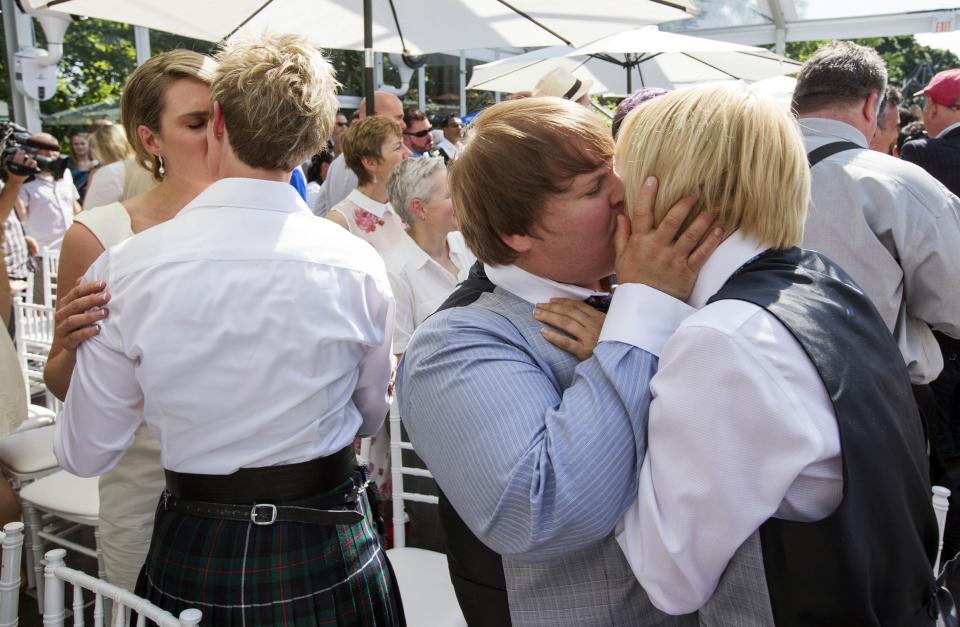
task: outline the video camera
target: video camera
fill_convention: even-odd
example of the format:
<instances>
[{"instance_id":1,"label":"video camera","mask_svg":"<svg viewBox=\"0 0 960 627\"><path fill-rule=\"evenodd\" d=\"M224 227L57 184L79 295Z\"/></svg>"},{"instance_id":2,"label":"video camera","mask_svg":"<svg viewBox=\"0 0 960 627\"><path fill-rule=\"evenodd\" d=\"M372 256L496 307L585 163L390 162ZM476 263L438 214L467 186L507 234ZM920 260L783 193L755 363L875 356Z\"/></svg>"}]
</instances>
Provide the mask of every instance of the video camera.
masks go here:
<instances>
[{"instance_id":1,"label":"video camera","mask_svg":"<svg viewBox=\"0 0 960 627\"><path fill-rule=\"evenodd\" d=\"M10 173L20 176L31 176L43 171L52 173L56 180L61 179L67 167L67 157L51 157L39 155L38 151L42 150L59 151L61 146L32 138L31 133L24 128L12 122L6 121L0 121L0 166L6 168ZM38 164L36 168L21 164L13 163L12 158L18 151L22 151L29 156Z\"/></svg>"}]
</instances>

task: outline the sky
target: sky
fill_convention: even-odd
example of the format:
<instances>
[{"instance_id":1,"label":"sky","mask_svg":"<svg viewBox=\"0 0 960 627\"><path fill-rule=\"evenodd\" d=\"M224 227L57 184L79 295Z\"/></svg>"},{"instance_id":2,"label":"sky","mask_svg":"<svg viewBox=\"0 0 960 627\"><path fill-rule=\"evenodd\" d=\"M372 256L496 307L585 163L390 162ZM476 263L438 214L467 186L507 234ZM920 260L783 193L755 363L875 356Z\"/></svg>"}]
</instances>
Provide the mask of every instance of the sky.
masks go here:
<instances>
[{"instance_id":1,"label":"sky","mask_svg":"<svg viewBox=\"0 0 960 627\"><path fill-rule=\"evenodd\" d=\"M960 30L946 33L929 33L916 35L917 41L922 45L938 48L947 49L960 56Z\"/></svg>"}]
</instances>

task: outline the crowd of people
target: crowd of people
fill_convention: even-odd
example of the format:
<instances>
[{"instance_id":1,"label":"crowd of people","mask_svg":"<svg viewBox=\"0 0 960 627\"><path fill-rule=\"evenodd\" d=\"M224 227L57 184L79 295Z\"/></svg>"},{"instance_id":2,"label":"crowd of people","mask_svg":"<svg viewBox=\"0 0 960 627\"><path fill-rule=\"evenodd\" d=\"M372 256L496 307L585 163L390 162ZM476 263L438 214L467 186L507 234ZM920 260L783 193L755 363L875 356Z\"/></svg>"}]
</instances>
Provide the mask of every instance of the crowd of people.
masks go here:
<instances>
[{"instance_id":1,"label":"crowd of people","mask_svg":"<svg viewBox=\"0 0 960 627\"><path fill-rule=\"evenodd\" d=\"M159 54L134 70L122 94L121 123L71 137L72 159L63 176L8 174L0 200L7 277L19 285L38 251L60 251L57 327L43 379L63 405L53 447L64 470L100 479L100 538L107 579L173 612L200 607L206 624L404 624L402 600L385 548L381 505L391 489L385 415L395 401L414 449L435 479L441 501L433 523L417 510L412 525L440 525L457 600L469 625L931 625L948 607L954 567L935 574L939 533L930 500L931 484L960 490L960 291L950 269L960 264L960 69L941 72L919 93L921 111L907 109L875 50L847 42L825 44L800 69L790 111L744 83L639 90L620 103L611 128L590 107L590 83L554 70L528 92L484 110L468 129L456 115L439 119L440 141L428 116L387 92L373 93L373 116L361 101L355 121L337 109L335 73L316 47L295 35L232 39L213 57L183 50ZM960 498L946 525L941 564L960 553ZM357 437L372 440L370 466L357 466Z\"/></svg>"}]
</instances>

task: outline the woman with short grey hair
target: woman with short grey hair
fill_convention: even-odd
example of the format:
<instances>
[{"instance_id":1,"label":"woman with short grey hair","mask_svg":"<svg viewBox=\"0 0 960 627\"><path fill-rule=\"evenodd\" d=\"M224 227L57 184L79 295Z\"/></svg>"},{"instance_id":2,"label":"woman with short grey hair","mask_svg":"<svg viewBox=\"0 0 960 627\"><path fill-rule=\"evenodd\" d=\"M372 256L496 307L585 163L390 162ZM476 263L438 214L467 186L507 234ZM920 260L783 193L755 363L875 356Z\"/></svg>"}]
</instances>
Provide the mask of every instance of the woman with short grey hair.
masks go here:
<instances>
[{"instance_id":1,"label":"woman with short grey hair","mask_svg":"<svg viewBox=\"0 0 960 627\"><path fill-rule=\"evenodd\" d=\"M447 184L447 170L442 158L421 157L403 161L396 167L388 183L388 193L391 205L408 226L408 231L398 244L389 250L384 257L397 305L393 353L402 354L416 326L439 307L460 281L465 279L475 257L467 247L458 229Z\"/></svg>"}]
</instances>

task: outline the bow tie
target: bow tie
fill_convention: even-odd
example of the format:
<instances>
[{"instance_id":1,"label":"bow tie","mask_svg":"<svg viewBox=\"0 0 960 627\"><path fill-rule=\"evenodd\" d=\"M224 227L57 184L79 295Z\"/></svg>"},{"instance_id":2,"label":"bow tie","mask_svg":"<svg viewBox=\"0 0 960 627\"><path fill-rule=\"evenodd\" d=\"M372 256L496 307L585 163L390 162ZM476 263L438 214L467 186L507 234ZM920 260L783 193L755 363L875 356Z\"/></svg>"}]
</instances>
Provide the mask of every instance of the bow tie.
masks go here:
<instances>
[{"instance_id":1,"label":"bow tie","mask_svg":"<svg viewBox=\"0 0 960 627\"><path fill-rule=\"evenodd\" d=\"M594 308L604 313L607 313L612 299L612 294L607 294L605 295L596 295L586 298L584 302Z\"/></svg>"}]
</instances>

